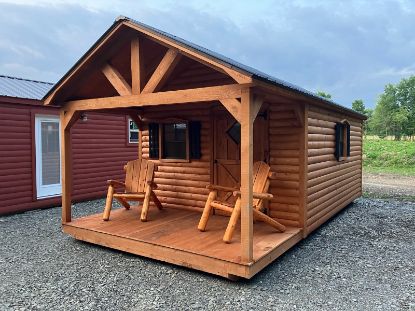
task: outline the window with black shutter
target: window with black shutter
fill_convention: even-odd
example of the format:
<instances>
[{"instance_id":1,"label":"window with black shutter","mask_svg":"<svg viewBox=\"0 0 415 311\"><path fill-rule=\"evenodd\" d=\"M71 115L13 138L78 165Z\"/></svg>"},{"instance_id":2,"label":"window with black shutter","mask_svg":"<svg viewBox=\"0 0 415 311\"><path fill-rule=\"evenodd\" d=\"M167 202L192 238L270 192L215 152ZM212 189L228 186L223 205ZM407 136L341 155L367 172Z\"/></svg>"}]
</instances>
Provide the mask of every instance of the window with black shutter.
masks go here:
<instances>
[{"instance_id":1,"label":"window with black shutter","mask_svg":"<svg viewBox=\"0 0 415 311\"><path fill-rule=\"evenodd\" d=\"M350 155L350 125L347 120L345 120L341 122L336 122L335 127L335 152L334 154L338 162L347 159Z\"/></svg>"},{"instance_id":2,"label":"window with black shutter","mask_svg":"<svg viewBox=\"0 0 415 311\"><path fill-rule=\"evenodd\" d=\"M187 123L162 123L162 148L161 159L173 159L184 160L188 159L188 128Z\"/></svg>"},{"instance_id":3,"label":"window with black shutter","mask_svg":"<svg viewBox=\"0 0 415 311\"><path fill-rule=\"evenodd\" d=\"M193 159L200 159L201 157L201 144L200 140L201 132L201 122L199 121L193 121L189 122L189 136L190 158Z\"/></svg>"},{"instance_id":4,"label":"window with black shutter","mask_svg":"<svg viewBox=\"0 0 415 311\"><path fill-rule=\"evenodd\" d=\"M158 159L159 157L159 124L155 123L150 123L149 126L149 157L153 159Z\"/></svg>"},{"instance_id":5,"label":"window with black shutter","mask_svg":"<svg viewBox=\"0 0 415 311\"><path fill-rule=\"evenodd\" d=\"M152 123L149 124L149 148L150 158L171 161L188 161L191 159L201 159L201 144L200 140L201 132L201 122L197 121L191 121L189 122L183 121L169 123L165 122L160 124Z\"/></svg>"}]
</instances>

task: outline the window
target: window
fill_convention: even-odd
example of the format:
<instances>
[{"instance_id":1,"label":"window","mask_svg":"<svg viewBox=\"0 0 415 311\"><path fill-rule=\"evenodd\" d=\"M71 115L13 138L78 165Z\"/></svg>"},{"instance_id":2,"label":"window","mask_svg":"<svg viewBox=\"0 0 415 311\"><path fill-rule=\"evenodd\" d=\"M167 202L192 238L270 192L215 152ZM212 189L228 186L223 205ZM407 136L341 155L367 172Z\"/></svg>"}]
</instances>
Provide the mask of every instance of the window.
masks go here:
<instances>
[{"instance_id":1,"label":"window","mask_svg":"<svg viewBox=\"0 0 415 311\"><path fill-rule=\"evenodd\" d=\"M129 124L128 131L129 139L129 143L138 143L139 130L138 127L134 121L130 119L128 119Z\"/></svg>"},{"instance_id":2,"label":"window","mask_svg":"<svg viewBox=\"0 0 415 311\"><path fill-rule=\"evenodd\" d=\"M162 159L187 159L187 145L188 141L187 136L187 123L167 123L162 125L163 132L162 135Z\"/></svg>"},{"instance_id":3,"label":"window","mask_svg":"<svg viewBox=\"0 0 415 311\"><path fill-rule=\"evenodd\" d=\"M200 141L201 123L198 121L185 122L181 121L180 122L164 123L156 124L158 123L150 123L148 127L149 129L149 157L153 159L158 159L172 161L187 161L190 159L201 159L201 146Z\"/></svg>"},{"instance_id":4,"label":"window","mask_svg":"<svg viewBox=\"0 0 415 311\"><path fill-rule=\"evenodd\" d=\"M347 120L345 120L341 122L337 122L335 125L335 154L334 154L337 160L337 161L341 161L346 159L346 158L350 156L350 126Z\"/></svg>"}]
</instances>

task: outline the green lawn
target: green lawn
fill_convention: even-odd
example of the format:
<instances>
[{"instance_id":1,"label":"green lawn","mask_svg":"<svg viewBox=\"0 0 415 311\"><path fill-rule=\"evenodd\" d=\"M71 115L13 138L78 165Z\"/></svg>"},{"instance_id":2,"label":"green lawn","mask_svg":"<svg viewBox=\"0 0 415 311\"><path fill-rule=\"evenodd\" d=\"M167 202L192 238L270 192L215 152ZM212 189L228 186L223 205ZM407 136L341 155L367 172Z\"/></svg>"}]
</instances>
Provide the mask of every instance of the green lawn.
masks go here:
<instances>
[{"instance_id":1,"label":"green lawn","mask_svg":"<svg viewBox=\"0 0 415 311\"><path fill-rule=\"evenodd\" d=\"M399 141L368 139L364 139L363 152L363 167L366 172L377 173L390 173L404 175L415 175L415 142L407 141Z\"/></svg>"}]
</instances>

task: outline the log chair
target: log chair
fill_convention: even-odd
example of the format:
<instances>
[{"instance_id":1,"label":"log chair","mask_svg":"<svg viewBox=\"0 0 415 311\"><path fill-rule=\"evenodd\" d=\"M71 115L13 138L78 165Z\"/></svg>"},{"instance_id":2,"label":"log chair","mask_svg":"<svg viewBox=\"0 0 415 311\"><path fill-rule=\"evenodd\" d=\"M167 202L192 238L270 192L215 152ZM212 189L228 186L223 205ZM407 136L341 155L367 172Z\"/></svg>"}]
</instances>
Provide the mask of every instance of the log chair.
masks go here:
<instances>
[{"instance_id":1,"label":"log chair","mask_svg":"<svg viewBox=\"0 0 415 311\"><path fill-rule=\"evenodd\" d=\"M151 199L155 204L158 209L162 209L162 205L153 191L158 186L153 182L154 170L155 166L154 163L145 159L138 159L133 161L129 161L124 167L126 174L125 182L114 180L108 180L108 190L105 207L103 215L103 220L109 220L113 198L117 199L127 210L131 207L128 201L143 201L143 204L141 212L141 221L147 221L147 216L150 200ZM114 193L115 188L123 188L126 190L122 193Z\"/></svg>"},{"instance_id":2,"label":"log chair","mask_svg":"<svg viewBox=\"0 0 415 311\"><path fill-rule=\"evenodd\" d=\"M227 212L231 215L227 228L223 237L223 242L230 243L234 231L241 214L241 193L238 189L216 185L208 185L207 187L210 191L198 227L199 231L205 231L207 223L212 211L212 208ZM264 200L271 200L274 195L267 193L270 185L269 178L273 178L273 174L270 170L270 166L264 162L259 161L254 163L253 170L253 209L254 219L264 222L281 232L285 231L286 227L263 212L263 206ZM217 191L225 191L233 194L237 199L233 207L227 202L216 200L217 196Z\"/></svg>"}]
</instances>

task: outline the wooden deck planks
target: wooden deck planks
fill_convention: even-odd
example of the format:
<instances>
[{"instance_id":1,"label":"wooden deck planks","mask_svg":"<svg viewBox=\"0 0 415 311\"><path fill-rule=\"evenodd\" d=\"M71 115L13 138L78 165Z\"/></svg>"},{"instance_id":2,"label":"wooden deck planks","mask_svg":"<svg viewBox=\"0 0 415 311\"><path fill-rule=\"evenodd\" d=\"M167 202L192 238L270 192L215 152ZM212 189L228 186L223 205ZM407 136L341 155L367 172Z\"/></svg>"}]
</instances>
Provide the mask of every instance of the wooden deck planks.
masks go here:
<instances>
[{"instance_id":1,"label":"wooden deck planks","mask_svg":"<svg viewBox=\"0 0 415 311\"><path fill-rule=\"evenodd\" d=\"M116 248L126 251L169 262L178 263L163 258L165 250L159 254L156 250L157 246L170 249L187 254L192 254L218 261L219 266L224 269L221 273L209 271L210 268L202 269L193 265L192 267L201 270L225 276L229 273L226 267L226 262L235 264L243 270L249 268L257 262L261 263L261 268L254 269L256 273L266 266L261 262L265 261L270 262L284 252L287 248L287 241L293 240L297 241L300 234L301 228L287 228L286 232L280 233L260 222L254 223L253 256L253 264L241 263L240 229L235 230L235 236L230 244L223 243L222 238L229 218L215 215L210 218L208 230L204 232L199 232L196 227L200 217L200 213L176 209L164 209L160 211L154 208L149 209L149 222L141 222L139 218L141 207L132 207L129 211L122 208L113 210L110 221L103 221L100 214L92 215L73 220L65 225L64 230L79 239L111 247L109 240L122 238L128 241L129 249ZM134 245L134 241L155 246L151 256L141 254L139 249L132 251L130 245ZM247 273L239 273L244 277L252 277ZM184 258L181 265L189 266ZM281 245L282 251L277 250ZM290 247L296 243L289 243ZM272 255L272 253L278 254L278 256Z\"/></svg>"}]
</instances>

